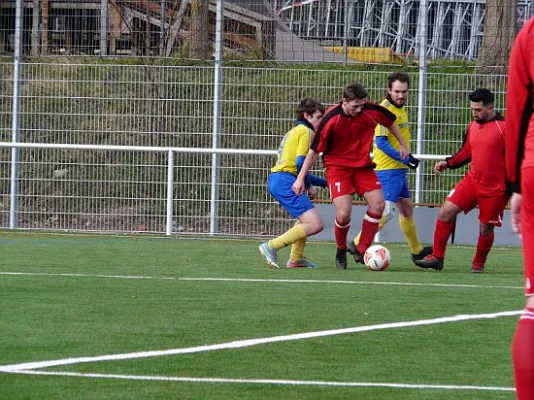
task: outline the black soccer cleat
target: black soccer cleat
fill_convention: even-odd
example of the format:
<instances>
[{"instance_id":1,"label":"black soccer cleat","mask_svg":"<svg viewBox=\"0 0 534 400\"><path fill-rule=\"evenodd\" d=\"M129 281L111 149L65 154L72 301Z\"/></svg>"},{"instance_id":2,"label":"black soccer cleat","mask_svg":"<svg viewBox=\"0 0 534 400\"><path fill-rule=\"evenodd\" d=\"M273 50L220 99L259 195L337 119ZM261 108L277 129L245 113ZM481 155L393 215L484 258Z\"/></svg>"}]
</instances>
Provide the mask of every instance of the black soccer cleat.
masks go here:
<instances>
[{"instance_id":1,"label":"black soccer cleat","mask_svg":"<svg viewBox=\"0 0 534 400\"><path fill-rule=\"evenodd\" d=\"M355 262L358 263L364 264L364 255L358 251L356 246L354 242L352 241L351 240L348 244L347 250L351 255L352 253Z\"/></svg>"},{"instance_id":2,"label":"black soccer cleat","mask_svg":"<svg viewBox=\"0 0 534 400\"><path fill-rule=\"evenodd\" d=\"M424 259L414 261L415 265L421 268L438 270L439 271L443 269L444 265L444 261L441 259L432 254L422 258Z\"/></svg>"},{"instance_id":3,"label":"black soccer cleat","mask_svg":"<svg viewBox=\"0 0 534 400\"><path fill-rule=\"evenodd\" d=\"M427 246L429 247L423 247L423 249L420 253L411 255L412 260L415 264L416 261L424 259L427 256L432 254L433 250L432 246Z\"/></svg>"},{"instance_id":4,"label":"black soccer cleat","mask_svg":"<svg viewBox=\"0 0 534 400\"><path fill-rule=\"evenodd\" d=\"M347 249L341 249L337 248L335 259L335 263L337 268L341 270L347 269L347 259L346 252L347 254Z\"/></svg>"}]
</instances>

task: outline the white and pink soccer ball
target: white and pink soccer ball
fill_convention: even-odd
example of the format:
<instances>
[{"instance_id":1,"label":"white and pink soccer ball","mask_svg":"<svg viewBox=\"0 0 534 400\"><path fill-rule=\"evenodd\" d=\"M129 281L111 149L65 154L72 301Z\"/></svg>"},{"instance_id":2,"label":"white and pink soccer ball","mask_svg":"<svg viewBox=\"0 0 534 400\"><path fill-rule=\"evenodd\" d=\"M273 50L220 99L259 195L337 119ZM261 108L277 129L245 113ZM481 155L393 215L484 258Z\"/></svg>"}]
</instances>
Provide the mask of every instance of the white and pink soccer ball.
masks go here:
<instances>
[{"instance_id":1,"label":"white and pink soccer ball","mask_svg":"<svg viewBox=\"0 0 534 400\"><path fill-rule=\"evenodd\" d=\"M364 262L368 269L374 271L382 271L386 269L390 265L391 259L391 255L388 249L383 246L376 244L378 245L373 245L368 248L364 255Z\"/></svg>"}]
</instances>

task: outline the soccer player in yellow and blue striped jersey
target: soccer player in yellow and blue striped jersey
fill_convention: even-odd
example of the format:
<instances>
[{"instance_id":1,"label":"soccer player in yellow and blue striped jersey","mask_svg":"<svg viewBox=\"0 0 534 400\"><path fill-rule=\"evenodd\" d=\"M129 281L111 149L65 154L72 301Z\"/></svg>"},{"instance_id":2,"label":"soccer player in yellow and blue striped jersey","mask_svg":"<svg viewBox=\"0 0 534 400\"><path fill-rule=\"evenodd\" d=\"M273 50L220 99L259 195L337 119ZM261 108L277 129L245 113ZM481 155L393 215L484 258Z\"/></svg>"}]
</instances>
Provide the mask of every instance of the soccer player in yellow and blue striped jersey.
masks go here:
<instances>
[{"instance_id":1,"label":"soccer player in yellow and blue striped jersey","mask_svg":"<svg viewBox=\"0 0 534 400\"><path fill-rule=\"evenodd\" d=\"M432 253L432 247L423 247L419 240L416 226L413 216L413 204L410 198L410 192L408 187L407 176L408 169L416 170L420 161L410 154L406 159L401 158L399 150L400 146L398 141L388 129L379 125L375 131L375 139L373 149L373 161L376 165L375 169L383 190L386 204L382 218L379 224L379 231L390 220L394 217L398 208L399 215L399 225L405 237L411 252L413 261L419 260ZM398 127L407 144L410 145L410 135L408 114L404 106L407 99L410 82L410 78L408 74L401 72L396 72L388 76L388 95L380 104L393 113L396 117L395 123ZM359 234L354 241L356 245L359 240Z\"/></svg>"},{"instance_id":2,"label":"soccer player in yellow and blue striped jersey","mask_svg":"<svg viewBox=\"0 0 534 400\"><path fill-rule=\"evenodd\" d=\"M326 187L326 180L307 173L306 182L307 196L298 196L292 191L292 186L303 164L315 132L325 112L324 106L315 100L307 98L301 101L297 111L297 120L294 127L285 135L279 147L277 164L271 169L267 185L268 191L291 216L297 220L296 224L285 233L259 246L260 251L264 256L271 267L280 268L277 257L277 251L292 244L290 258L286 265L289 269L301 267L316 268L317 266L306 259L303 255L307 237L317 233L323 229L323 224L318 212L311 200L318 194L314 186Z\"/></svg>"}]
</instances>

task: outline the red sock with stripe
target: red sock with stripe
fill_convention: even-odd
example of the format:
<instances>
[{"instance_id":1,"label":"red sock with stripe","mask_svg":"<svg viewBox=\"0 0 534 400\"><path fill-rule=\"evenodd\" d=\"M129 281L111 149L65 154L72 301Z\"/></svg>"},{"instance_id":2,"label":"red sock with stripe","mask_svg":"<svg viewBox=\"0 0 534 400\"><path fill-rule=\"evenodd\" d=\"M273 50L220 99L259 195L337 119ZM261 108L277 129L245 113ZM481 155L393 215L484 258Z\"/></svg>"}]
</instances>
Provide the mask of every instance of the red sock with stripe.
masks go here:
<instances>
[{"instance_id":1,"label":"red sock with stripe","mask_svg":"<svg viewBox=\"0 0 534 400\"><path fill-rule=\"evenodd\" d=\"M476 266L484 265L487 259L487 257L492 247L494 240L495 236L493 232L489 236L484 236L480 235L478 239L477 247L475 255L473 259L473 265L478 265Z\"/></svg>"},{"instance_id":2,"label":"red sock with stripe","mask_svg":"<svg viewBox=\"0 0 534 400\"><path fill-rule=\"evenodd\" d=\"M436 225L434 234L433 251L433 255L443 260L445 257L445 253L448 240L452 232L453 228L453 222L445 222L438 219Z\"/></svg>"},{"instance_id":3,"label":"red sock with stripe","mask_svg":"<svg viewBox=\"0 0 534 400\"><path fill-rule=\"evenodd\" d=\"M335 225L334 229L335 239L337 246L337 248L342 249L346 249L347 247L347 239L348 233L350 226L350 221L345 225L340 224L337 220L336 218L335 221Z\"/></svg>"},{"instance_id":4,"label":"red sock with stripe","mask_svg":"<svg viewBox=\"0 0 534 400\"><path fill-rule=\"evenodd\" d=\"M534 309L530 308L526 308L520 318L517 327L513 341L512 348L512 352L514 372L514 377L516 389L516 396L518 400L530 400L534 399Z\"/></svg>"},{"instance_id":5,"label":"red sock with stripe","mask_svg":"<svg viewBox=\"0 0 534 400\"><path fill-rule=\"evenodd\" d=\"M367 211L363 219L361 233L359 242L357 248L358 252L362 253L363 255L370 245L371 245L378 230L380 219L381 221L382 215L380 214L372 213L369 211Z\"/></svg>"}]
</instances>

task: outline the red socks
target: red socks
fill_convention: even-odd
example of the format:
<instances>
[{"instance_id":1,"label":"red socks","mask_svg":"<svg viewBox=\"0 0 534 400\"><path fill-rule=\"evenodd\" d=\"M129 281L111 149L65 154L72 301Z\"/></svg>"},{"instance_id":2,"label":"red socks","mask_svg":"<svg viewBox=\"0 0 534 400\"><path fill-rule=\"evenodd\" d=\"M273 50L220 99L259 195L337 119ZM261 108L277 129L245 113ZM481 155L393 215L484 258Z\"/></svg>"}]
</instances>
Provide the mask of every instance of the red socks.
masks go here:
<instances>
[{"instance_id":1,"label":"red socks","mask_svg":"<svg viewBox=\"0 0 534 400\"><path fill-rule=\"evenodd\" d=\"M526 308L522 314L518 323L512 346L512 352L514 371L514 375L516 390L516 395L518 400L530 400L534 399L534 309Z\"/></svg>"},{"instance_id":2,"label":"red socks","mask_svg":"<svg viewBox=\"0 0 534 400\"><path fill-rule=\"evenodd\" d=\"M348 233L350 226L350 221L345 225L341 225L335 218L335 224L334 231L335 239L337 246L337 248L342 249L346 249L347 247L347 239Z\"/></svg>"},{"instance_id":3,"label":"red socks","mask_svg":"<svg viewBox=\"0 0 534 400\"><path fill-rule=\"evenodd\" d=\"M444 259L448 239L451 234L453 227L453 222L444 222L438 219L436 225L434 234L433 251L433 255L434 255L442 260Z\"/></svg>"},{"instance_id":4,"label":"red socks","mask_svg":"<svg viewBox=\"0 0 534 400\"><path fill-rule=\"evenodd\" d=\"M380 220L382 216L381 214L377 214L367 211L362 223L361 235L358 243L357 250L363 255L370 245L371 245L378 230Z\"/></svg>"},{"instance_id":5,"label":"red socks","mask_svg":"<svg viewBox=\"0 0 534 400\"><path fill-rule=\"evenodd\" d=\"M479 236L476 253L473 259L473 265L484 265L486 261L488 254L492 247L494 240L495 236L493 232L487 236Z\"/></svg>"}]
</instances>

